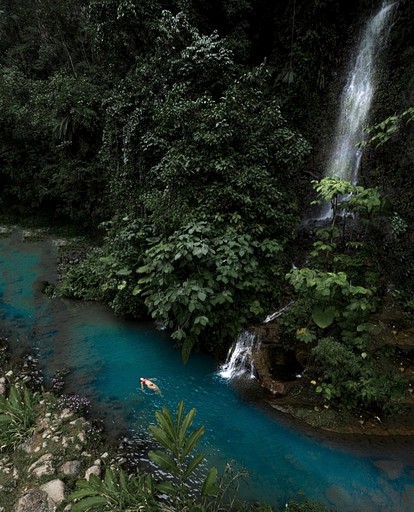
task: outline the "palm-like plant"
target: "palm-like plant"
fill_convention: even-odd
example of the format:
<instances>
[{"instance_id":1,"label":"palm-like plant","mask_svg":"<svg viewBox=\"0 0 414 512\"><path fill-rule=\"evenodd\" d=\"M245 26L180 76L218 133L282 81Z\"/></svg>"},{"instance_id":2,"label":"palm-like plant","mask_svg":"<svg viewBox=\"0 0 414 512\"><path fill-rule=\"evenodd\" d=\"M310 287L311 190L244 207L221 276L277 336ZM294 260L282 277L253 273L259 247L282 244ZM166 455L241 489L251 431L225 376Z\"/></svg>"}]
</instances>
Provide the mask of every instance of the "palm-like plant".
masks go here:
<instances>
[{"instance_id":1,"label":"palm-like plant","mask_svg":"<svg viewBox=\"0 0 414 512\"><path fill-rule=\"evenodd\" d=\"M171 478L157 484L156 489L170 496L174 505L180 506L180 510L196 510L197 497L190 498L193 487L188 484L197 467L204 461L204 455L200 453L193 455L192 453L203 435L206 428L202 426L189 433L189 429L193 422L196 412L194 408L184 415L184 402L180 401L178 405L175 420L168 408L163 407L162 411L155 412L158 425L150 425L149 430L154 439L160 443L164 450L149 451L149 458L159 467L170 474ZM207 473L198 491L202 501L218 493L220 489L216 486L217 474L217 469L213 467Z\"/></svg>"},{"instance_id":2,"label":"palm-like plant","mask_svg":"<svg viewBox=\"0 0 414 512\"><path fill-rule=\"evenodd\" d=\"M66 500L73 503L72 512L152 512L159 510L166 512L176 511L185 512L201 512L214 507L214 502L207 502L208 497L213 496L221 490L216 486L217 472L216 468L211 468L207 473L196 496L197 490L189 485L190 477L194 476L194 472L204 459L202 454L192 454L204 432L204 426L189 433L196 412L193 408L188 414L184 416L184 403L182 400L178 406L175 420L166 406L155 414L159 426L151 425L149 429L154 439L159 442L164 449L150 451L149 457L158 467L169 474L170 478L154 485L154 478L150 475L143 476L135 475L127 476L123 470L114 471L110 468L106 469L103 481L93 474L88 481L82 480L77 482L75 490ZM169 505L162 504L156 500L156 493L162 493L170 496Z\"/></svg>"},{"instance_id":3,"label":"palm-like plant","mask_svg":"<svg viewBox=\"0 0 414 512\"><path fill-rule=\"evenodd\" d=\"M96 511L103 512L148 512L157 510L157 506L152 494L152 482L150 477L141 477L137 475L132 475L128 477L126 473L121 469L115 472L110 468L106 468L105 475L103 480L92 474L88 480L79 480L76 485L77 489L66 498L70 502L77 501L71 507L72 512Z\"/></svg>"}]
</instances>

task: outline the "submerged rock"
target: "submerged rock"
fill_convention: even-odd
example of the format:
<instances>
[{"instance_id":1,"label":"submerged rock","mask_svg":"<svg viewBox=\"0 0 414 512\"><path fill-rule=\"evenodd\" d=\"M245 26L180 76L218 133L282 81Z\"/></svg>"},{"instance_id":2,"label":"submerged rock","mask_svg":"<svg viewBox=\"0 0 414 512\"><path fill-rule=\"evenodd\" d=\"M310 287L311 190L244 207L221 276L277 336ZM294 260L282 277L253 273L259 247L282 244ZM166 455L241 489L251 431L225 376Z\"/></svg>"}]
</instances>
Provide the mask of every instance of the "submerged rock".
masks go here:
<instances>
[{"instance_id":1,"label":"submerged rock","mask_svg":"<svg viewBox=\"0 0 414 512\"><path fill-rule=\"evenodd\" d=\"M374 462L374 465L386 474L389 480L394 480L400 478L402 475L404 470L404 466L401 462L390 460L379 460Z\"/></svg>"}]
</instances>

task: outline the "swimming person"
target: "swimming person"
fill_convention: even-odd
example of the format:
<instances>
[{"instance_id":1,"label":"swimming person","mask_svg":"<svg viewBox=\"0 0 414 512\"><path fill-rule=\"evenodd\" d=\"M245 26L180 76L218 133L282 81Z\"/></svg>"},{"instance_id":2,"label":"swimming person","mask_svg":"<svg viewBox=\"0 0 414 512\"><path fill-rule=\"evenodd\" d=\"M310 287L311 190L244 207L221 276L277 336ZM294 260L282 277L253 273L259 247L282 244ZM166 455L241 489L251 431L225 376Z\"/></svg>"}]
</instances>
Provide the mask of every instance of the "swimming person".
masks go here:
<instances>
[{"instance_id":1,"label":"swimming person","mask_svg":"<svg viewBox=\"0 0 414 512\"><path fill-rule=\"evenodd\" d=\"M141 377L140 380L141 385L141 389L144 390L144 385L145 385L150 389L154 391L158 394L161 395L161 392L159 388L152 380L144 378ZM155 380L157 379L152 379Z\"/></svg>"}]
</instances>

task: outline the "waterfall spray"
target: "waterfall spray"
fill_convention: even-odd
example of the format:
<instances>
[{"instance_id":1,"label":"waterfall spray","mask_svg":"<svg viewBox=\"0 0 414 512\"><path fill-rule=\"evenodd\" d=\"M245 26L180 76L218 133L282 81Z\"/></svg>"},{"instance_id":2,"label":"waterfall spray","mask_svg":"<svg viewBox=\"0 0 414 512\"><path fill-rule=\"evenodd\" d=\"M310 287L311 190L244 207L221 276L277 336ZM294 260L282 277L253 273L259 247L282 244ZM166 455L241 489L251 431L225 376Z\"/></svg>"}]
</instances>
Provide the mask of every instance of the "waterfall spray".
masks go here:
<instances>
[{"instance_id":1,"label":"waterfall spray","mask_svg":"<svg viewBox=\"0 0 414 512\"><path fill-rule=\"evenodd\" d=\"M375 90L378 59L380 51L385 47L391 26L392 14L397 3L386 1L378 12L369 19L363 31L354 56L346 84L342 93L339 117L336 129L332 152L326 169L325 176L346 180L354 184L358 183L358 176L362 154L362 149L356 145L364 140L363 130L367 121ZM320 214L319 219L330 217L330 205L325 205Z\"/></svg>"},{"instance_id":2,"label":"waterfall spray","mask_svg":"<svg viewBox=\"0 0 414 512\"><path fill-rule=\"evenodd\" d=\"M238 336L237 340L231 348L228 354L225 364L220 367L218 374L222 377L230 380L236 377L248 375L252 378L255 378L253 359L253 353L260 348L260 341L256 335L246 331Z\"/></svg>"}]
</instances>

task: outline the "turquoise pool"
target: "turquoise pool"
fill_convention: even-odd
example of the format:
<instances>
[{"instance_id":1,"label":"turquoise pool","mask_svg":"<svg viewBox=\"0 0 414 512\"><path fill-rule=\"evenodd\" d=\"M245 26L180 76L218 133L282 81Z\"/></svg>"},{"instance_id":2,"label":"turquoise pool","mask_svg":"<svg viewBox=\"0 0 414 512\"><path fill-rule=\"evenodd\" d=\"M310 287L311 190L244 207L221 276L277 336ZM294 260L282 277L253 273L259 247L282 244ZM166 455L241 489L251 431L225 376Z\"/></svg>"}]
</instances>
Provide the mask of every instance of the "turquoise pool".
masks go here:
<instances>
[{"instance_id":1,"label":"turquoise pool","mask_svg":"<svg viewBox=\"0 0 414 512\"><path fill-rule=\"evenodd\" d=\"M387 440L386 444L381 440L368 438L358 443L312 435L273 412L260 398L262 392L253 380L239 388L218 376L215 360L203 354L194 354L187 365L183 365L179 353L168 336L158 331L150 324L124 321L114 317L109 309L101 305L49 299L41 294L41 281L54 279L56 249L50 241L23 243L21 232L17 231L0 241L0 329L11 334L11 344L16 353L30 346L37 351L47 374L52 376L56 369L69 366L72 370L67 382L67 391L85 395L92 401L93 407L104 419L109 432L116 433L126 429L132 438L146 442L148 424L154 421L154 412L165 404L174 410L179 400L185 399L187 409L195 406L197 423L207 427L202 447L210 465L222 466L232 459L249 472L249 478L242 490L244 497L254 500L260 499L282 507L289 498L302 494L320 500L345 512L414 512L414 447L411 439ZM141 393L139 377L156 378L163 394Z\"/></svg>"}]
</instances>

